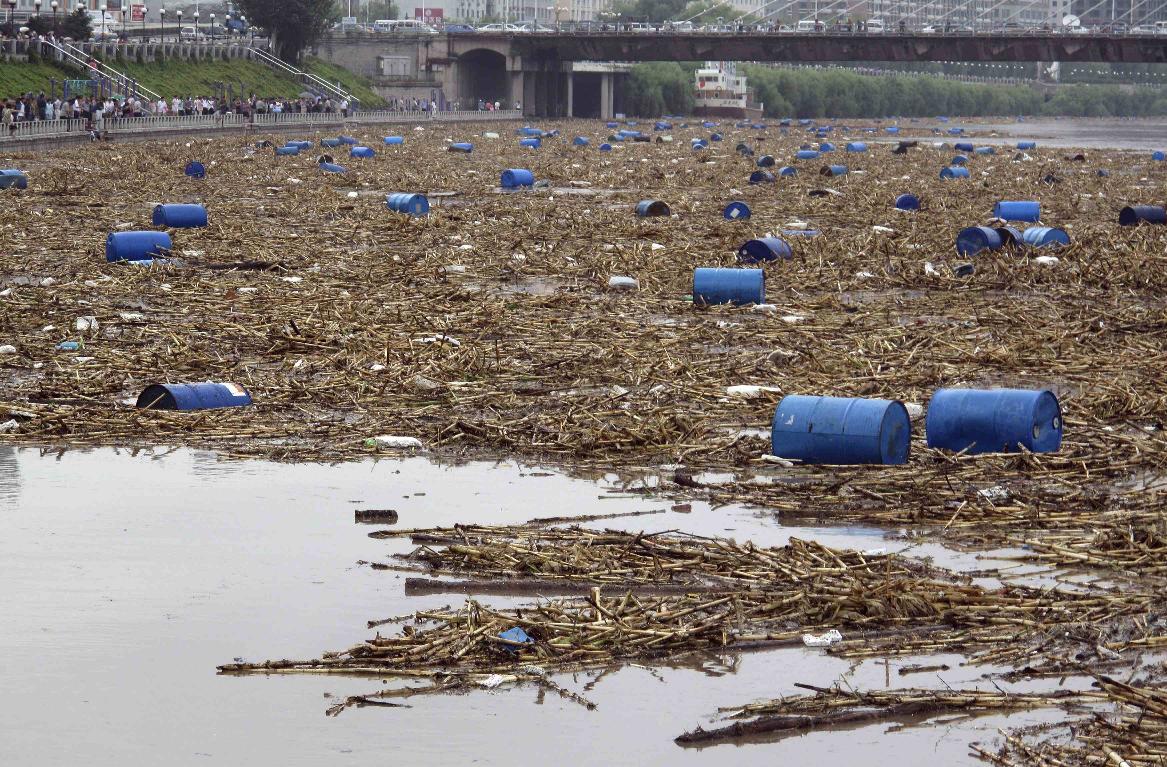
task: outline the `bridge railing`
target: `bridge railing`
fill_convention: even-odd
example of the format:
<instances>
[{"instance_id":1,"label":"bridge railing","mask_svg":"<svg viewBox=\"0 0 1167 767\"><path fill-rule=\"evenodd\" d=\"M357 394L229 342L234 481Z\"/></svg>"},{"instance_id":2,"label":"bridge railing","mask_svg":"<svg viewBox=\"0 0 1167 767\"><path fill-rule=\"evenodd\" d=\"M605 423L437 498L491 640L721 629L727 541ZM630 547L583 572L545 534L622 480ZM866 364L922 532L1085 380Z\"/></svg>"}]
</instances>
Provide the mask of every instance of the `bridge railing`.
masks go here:
<instances>
[{"instance_id":1,"label":"bridge railing","mask_svg":"<svg viewBox=\"0 0 1167 767\"><path fill-rule=\"evenodd\" d=\"M12 123L13 129L0 129L0 142L24 139L46 138L83 133L86 126L86 119L62 119L60 120L26 121Z\"/></svg>"}]
</instances>

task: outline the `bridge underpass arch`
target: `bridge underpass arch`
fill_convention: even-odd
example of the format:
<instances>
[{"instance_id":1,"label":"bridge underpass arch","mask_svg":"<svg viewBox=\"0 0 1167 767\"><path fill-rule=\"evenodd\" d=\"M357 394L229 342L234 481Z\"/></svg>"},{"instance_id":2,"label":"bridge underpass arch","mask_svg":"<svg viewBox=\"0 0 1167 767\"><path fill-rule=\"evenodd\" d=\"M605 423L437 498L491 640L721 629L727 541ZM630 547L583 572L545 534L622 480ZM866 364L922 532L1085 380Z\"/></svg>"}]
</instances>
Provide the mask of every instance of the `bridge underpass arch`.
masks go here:
<instances>
[{"instance_id":1,"label":"bridge underpass arch","mask_svg":"<svg viewBox=\"0 0 1167 767\"><path fill-rule=\"evenodd\" d=\"M459 90L458 97L465 106L476 105L479 99L500 102L506 105L512 102L510 91L510 77L507 71L507 59L502 53L488 49L479 48L466 52L457 58Z\"/></svg>"}]
</instances>

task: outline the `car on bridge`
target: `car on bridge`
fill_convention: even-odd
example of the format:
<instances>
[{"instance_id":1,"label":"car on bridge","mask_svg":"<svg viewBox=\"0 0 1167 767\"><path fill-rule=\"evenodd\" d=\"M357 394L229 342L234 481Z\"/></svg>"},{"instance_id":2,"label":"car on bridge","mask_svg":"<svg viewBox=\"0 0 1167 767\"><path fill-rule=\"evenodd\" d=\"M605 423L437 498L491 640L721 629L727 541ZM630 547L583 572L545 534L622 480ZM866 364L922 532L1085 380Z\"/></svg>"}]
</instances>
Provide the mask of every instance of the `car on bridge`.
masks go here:
<instances>
[{"instance_id":1,"label":"car on bridge","mask_svg":"<svg viewBox=\"0 0 1167 767\"><path fill-rule=\"evenodd\" d=\"M519 26L509 23L491 23L480 27L476 30L479 32L496 33L518 33L524 31Z\"/></svg>"},{"instance_id":2,"label":"car on bridge","mask_svg":"<svg viewBox=\"0 0 1167 767\"><path fill-rule=\"evenodd\" d=\"M466 24L448 24L443 29L444 32L448 34L470 34L478 32L473 26Z\"/></svg>"}]
</instances>

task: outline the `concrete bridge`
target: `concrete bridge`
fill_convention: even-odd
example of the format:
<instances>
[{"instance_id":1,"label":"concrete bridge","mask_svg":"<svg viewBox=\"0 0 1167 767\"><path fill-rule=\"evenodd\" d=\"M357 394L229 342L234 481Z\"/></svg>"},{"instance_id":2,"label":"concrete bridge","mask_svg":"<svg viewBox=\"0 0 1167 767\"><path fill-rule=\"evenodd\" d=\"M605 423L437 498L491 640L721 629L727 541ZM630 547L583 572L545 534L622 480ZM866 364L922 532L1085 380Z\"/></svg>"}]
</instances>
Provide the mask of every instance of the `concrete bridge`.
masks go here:
<instances>
[{"instance_id":1,"label":"concrete bridge","mask_svg":"<svg viewBox=\"0 0 1167 767\"><path fill-rule=\"evenodd\" d=\"M1054 34L995 35L983 34L939 35L912 34L754 33L573 33L396 35L359 33L333 34L317 48L320 56L372 77L382 95L433 99L436 93L467 108L481 98L511 105L520 101L526 115L609 118L621 110L621 86L628 67L588 62L690 61L719 60L790 62L1036 61L1041 62L1167 63L1167 37Z\"/></svg>"}]
</instances>

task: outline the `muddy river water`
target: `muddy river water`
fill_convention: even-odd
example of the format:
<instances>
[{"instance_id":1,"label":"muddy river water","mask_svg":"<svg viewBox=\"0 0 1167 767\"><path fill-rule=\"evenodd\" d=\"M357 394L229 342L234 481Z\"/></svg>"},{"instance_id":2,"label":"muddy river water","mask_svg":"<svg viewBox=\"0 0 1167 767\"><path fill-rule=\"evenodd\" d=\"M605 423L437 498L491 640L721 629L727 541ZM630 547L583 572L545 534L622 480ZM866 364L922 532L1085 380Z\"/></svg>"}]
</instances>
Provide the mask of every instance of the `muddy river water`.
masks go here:
<instances>
[{"instance_id":1,"label":"muddy river water","mask_svg":"<svg viewBox=\"0 0 1167 767\"><path fill-rule=\"evenodd\" d=\"M130 454L113 450L53 452L0 447L0 681L0 765L244 764L481 764L540 763L553 754L570 764L772 764L778 762L878 764L973 764L966 743L992 740L998 727L1040 720L1044 713L989 717L886 734L888 725L702 749L682 748L672 742L682 731L709 724L717 708L796 692L795 681L826 684L843 677L854 686L982 686L985 668L965 667L948 657L949 672L898 677L896 669L911 658L851 665L808 648L696 656L662 668L626 667L606 673L559 677L560 683L597 703L595 711L527 687L410 699L408 708L350 709L334 719L324 715L331 698L380 690L382 680L293 676L223 677L214 668L233 659L301 658L347 647L369 635L365 621L461 601L457 594L405 597L402 576L356 564L383 560L409 543L367 538L374 526L354 524L354 508L394 508L402 526L516 522L546 516L670 509L668 501L627 495L612 476L593 481L511 463L438 464L419 458L329 466L220 461L212 454L182 451ZM595 522L628 529L678 529L778 545L793 535L841 546L904 548L871 528L787 528L755 510L694 504L692 510ZM977 568L976 557L916 549L951 566Z\"/></svg>"}]
</instances>

